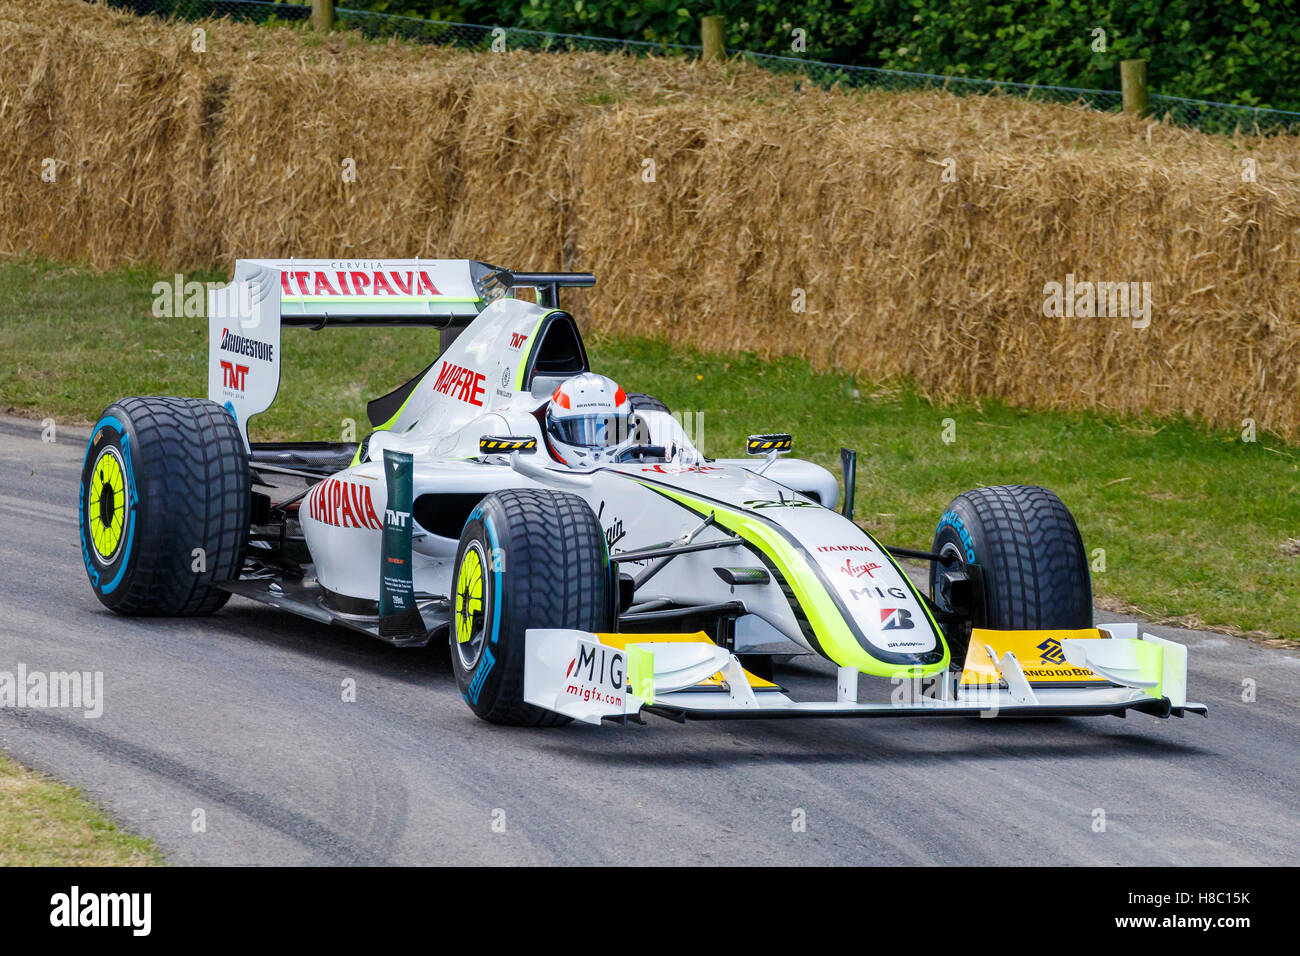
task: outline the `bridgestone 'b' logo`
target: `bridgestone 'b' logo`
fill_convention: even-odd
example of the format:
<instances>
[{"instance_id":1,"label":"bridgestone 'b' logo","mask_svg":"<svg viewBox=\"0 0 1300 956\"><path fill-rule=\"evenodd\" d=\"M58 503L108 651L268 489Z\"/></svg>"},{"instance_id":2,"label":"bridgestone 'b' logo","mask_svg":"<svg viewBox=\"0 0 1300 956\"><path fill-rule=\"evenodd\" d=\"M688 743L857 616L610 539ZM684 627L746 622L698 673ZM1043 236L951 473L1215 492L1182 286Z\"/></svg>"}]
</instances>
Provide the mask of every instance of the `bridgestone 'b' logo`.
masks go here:
<instances>
[{"instance_id":1,"label":"bridgestone 'b' logo","mask_svg":"<svg viewBox=\"0 0 1300 956\"><path fill-rule=\"evenodd\" d=\"M237 354L250 357L269 362L273 361L273 345L230 333L228 329L223 329L220 349Z\"/></svg>"},{"instance_id":2,"label":"bridgestone 'b' logo","mask_svg":"<svg viewBox=\"0 0 1300 956\"><path fill-rule=\"evenodd\" d=\"M909 611L903 608L881 608L882 628L886 630L895 629L911 629L915 626Z\"/></svg>"}]
</instances>

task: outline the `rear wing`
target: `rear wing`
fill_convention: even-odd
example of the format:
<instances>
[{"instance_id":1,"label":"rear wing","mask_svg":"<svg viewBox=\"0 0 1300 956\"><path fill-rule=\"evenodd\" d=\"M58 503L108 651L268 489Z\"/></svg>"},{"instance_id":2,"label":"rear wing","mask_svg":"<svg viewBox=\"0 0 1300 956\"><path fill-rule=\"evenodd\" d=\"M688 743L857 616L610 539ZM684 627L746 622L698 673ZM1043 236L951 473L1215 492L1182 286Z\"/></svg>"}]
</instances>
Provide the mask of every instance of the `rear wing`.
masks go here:
<instances>
[{"instance_id":1,"label":"rear wing","mask_svg":"<svg viewBox=\"0 0 1300 956\"><path fill-rule=\"evenodd\" d=\"M280 329L285 326L317 330L329 327L434 327L452 335L469 324L489 304L521 287L536 288L539 305L557 309L559 287L593 287L596 278L589 273L518 273L473 260L428 259L358 260L238 260L230 284L210 291L208 299L209 334L208 397L230 410L248 446L247 419L269 408L277 395L280 377Z\"/></svg>"}]
</instances>

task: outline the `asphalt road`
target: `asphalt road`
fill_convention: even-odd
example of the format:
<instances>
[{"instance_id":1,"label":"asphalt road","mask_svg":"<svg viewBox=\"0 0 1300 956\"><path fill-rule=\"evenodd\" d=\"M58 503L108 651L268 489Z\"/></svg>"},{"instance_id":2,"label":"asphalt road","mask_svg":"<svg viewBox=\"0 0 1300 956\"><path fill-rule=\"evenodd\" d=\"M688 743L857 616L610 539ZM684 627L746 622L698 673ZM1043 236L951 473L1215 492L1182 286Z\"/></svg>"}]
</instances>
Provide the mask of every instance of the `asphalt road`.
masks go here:
<instances>
[{"instance_id":1,"label":"asphalt road","mask_svg":"<svg viewBox=\"0 0 1300 956\"><path fill-rule=\"evenodd\" d=\"M445 649L403 650L238 599L208 620L147 620L116 617L98 604L84 577L76 525L76 498L85 433L61 428L56 443L42 443L39 423L0 418L0 671L103 671L105 711L97 720L65 709L0 709L0 750L81 788L125 825L158 841L173 862L185 864L674 864L1300 864L1300 655L1217 634L1153 627L1149 630L1190 645L1190 698L1209 704L1210 718L833 720L677 724L650 717L647 725L524 731L486 725L467 711L456 690ZM779 675L794 690L826 687L828 666L788 668ZM346 679L356 681L356 703L341 700ZM1255 681L1256 701L1242 702L1244 680ZM194 832L195 810L203 810L204 832Z\"/></svg>"}]
</instances>

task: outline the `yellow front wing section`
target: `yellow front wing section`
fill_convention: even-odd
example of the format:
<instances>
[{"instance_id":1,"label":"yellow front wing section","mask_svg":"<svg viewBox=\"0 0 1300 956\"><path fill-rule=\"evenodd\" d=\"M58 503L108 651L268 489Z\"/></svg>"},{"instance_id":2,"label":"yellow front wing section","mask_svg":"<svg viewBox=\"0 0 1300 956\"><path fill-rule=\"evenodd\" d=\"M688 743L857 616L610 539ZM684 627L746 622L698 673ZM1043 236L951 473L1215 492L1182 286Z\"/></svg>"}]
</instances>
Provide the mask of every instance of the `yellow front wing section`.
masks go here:
<instances>
[{"instance_id":1,"label":"yellow front wing section","mask_svg":"<svg viewBox=\"0 0 1300 956\"><path fill-rule=\"evenodd\" d=\"M1061 641L1068 639L1108 639L1108 635L1096 628L1064 630L1038 630L1006 631L975 628L972 632L960 682L964 685L996 685L1003 679L996 662L1007 652L1013 653L1021 665L1025 677L1031 686L1061 686L1111 683L1104 677L1066 661L1061 649Z\"/></svg>"}]
</instances>

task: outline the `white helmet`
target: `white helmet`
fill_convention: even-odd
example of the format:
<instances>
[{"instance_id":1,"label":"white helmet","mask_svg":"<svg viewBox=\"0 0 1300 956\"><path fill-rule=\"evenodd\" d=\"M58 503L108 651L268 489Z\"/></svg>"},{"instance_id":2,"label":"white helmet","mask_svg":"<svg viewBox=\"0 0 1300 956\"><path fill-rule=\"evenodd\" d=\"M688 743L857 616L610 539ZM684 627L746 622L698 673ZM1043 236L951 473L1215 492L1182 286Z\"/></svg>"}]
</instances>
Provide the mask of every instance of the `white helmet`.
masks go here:
<instances>
[{"instance_id":1,"label":"white helmet","mask_svg":"<svg viewBox=\"0 0 1300 956\"><path fill-rule=\"evenodd\" d=\"M563 462L572 466L584 466L616 460L617 448L631 439L631 405L622 388L605 376L588 372L567 379L556 388L546 412L546 432L553 449Z\"/></svg>"}]
</instances>

